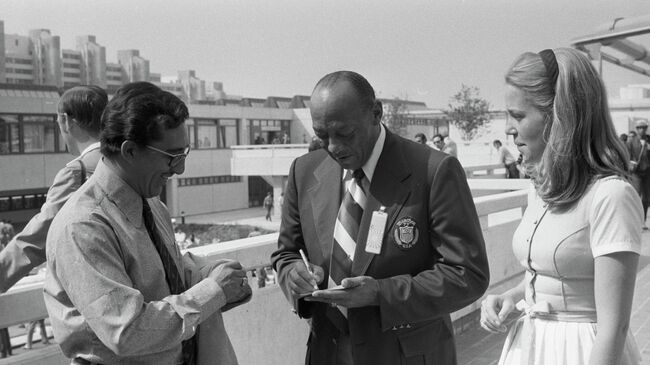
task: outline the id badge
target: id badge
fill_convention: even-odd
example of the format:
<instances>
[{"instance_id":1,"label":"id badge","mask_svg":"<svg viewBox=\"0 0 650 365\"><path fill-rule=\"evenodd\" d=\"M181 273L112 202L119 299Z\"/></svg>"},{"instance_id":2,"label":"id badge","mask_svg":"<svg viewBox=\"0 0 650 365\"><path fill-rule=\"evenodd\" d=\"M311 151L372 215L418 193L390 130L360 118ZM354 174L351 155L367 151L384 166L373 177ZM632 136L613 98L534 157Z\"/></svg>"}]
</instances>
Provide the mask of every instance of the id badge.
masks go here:
<instances>
[{"instance_id":1,"label":"id badge","mask_svg":"<svg viewBox=\"0 0 650 365\"><path fill-rule=\"evenodd\" d=\"M372 215L365 250L366 252L374 254L381 254L382 243L386 225L387 219L387 214L383 205L379 211L374 211Z\"/></svg>"}]
</instances>

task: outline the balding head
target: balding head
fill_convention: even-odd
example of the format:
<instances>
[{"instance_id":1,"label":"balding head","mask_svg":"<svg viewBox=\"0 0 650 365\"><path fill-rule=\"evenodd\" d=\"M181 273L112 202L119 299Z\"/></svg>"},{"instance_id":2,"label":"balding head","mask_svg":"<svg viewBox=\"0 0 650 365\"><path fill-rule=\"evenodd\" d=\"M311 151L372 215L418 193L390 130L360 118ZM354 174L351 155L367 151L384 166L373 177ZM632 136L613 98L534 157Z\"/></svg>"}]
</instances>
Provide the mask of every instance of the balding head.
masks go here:
<instances>
[{"instance_id":1,"label":"balding head","mask_svg":"<svg viewBox=\"0 0 650 365\"><path fill-rule=\"evenodd\" d=\"M372 88L362 76L348 71L340 71L326 76L320 80L315 88L311 98L311 112L314 132L322 141L323 148L344 168L354 170L362 167L370 156L380 132L380 123L382 115L382 107L380 102L375 100Z\"/></svg>"}]
</instances>

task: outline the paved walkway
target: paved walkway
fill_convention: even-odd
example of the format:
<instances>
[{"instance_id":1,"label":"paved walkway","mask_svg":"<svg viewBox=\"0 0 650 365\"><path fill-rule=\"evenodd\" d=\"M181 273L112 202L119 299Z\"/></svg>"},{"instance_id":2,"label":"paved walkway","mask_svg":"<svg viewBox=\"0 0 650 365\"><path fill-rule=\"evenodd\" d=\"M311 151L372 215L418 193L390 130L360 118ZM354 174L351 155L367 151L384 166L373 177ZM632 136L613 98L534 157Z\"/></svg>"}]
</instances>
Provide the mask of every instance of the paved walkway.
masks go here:
<instances>
[{"instance_id":1,"label":"paved walkway","mask_svg":"<svg viewBox=\"0 0 650 365\"><path fill-rule=\"evenodd\" d=\"M640 259L630 324L631 329L642 355L642 365L650 365L650 231L645 231L643 235L643 246L642 255ZM506 334L492 335L478 326L457 337L457 345L459 360L459 365L491 365L497 363ZM515 321L518 315L514 314L509 317L508 322Z\"/></svg>"}]
</instances>

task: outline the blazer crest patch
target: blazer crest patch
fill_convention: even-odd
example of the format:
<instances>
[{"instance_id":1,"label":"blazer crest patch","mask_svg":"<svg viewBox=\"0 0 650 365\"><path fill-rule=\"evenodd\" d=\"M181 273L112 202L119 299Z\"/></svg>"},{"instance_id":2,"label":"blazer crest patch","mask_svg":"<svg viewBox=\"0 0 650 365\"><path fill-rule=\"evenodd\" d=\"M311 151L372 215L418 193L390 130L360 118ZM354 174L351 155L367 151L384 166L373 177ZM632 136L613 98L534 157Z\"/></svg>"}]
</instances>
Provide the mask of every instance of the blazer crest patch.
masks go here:
<instances>
[{"instance_id":1,"label":"blazer crest patch","mask_svg":"<svg viewBox=\"0 0 650 365\"><path fill-rule=\"evenodd\" d=\"M414 246L418 239L419 235L419 231L416 225L415 220L411 217L402 217L395 225L394 234L394 238L397 246L401 249L408 249Z\"/></svg>"}]
</instances>

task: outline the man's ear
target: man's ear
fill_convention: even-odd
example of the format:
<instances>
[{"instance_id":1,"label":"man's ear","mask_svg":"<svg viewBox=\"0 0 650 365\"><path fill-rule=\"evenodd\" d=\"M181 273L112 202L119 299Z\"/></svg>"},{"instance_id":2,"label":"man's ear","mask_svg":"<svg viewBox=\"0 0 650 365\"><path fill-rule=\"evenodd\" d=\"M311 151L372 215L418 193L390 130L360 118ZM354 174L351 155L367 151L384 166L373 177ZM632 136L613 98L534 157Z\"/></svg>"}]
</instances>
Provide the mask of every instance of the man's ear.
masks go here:
<instances>
[{"instance_id":1,"label":"man's ear","mask_svg":"<svg viewBox=\"0 0 650 365\"><path fill-rule=\"evenodd\" d=\"M373 106L373 111L372 109L374 119L373 120L375 125L377 125L381 122L383 114L383 107L381 101L377 100L375 100L375 102Z\"/></svg>"},{"instance_id":2,"label":"man's ear","mask_svg":"<svg viewBox=\"0 0 650 365\"><path fill-rule=\"evenodd\" d=\"M121 144L120 153L123 159L130 163L133 163L139 151L139 149L136 143L132 141L128 140L126 140Z\"/></svg>"}]
</instances>

